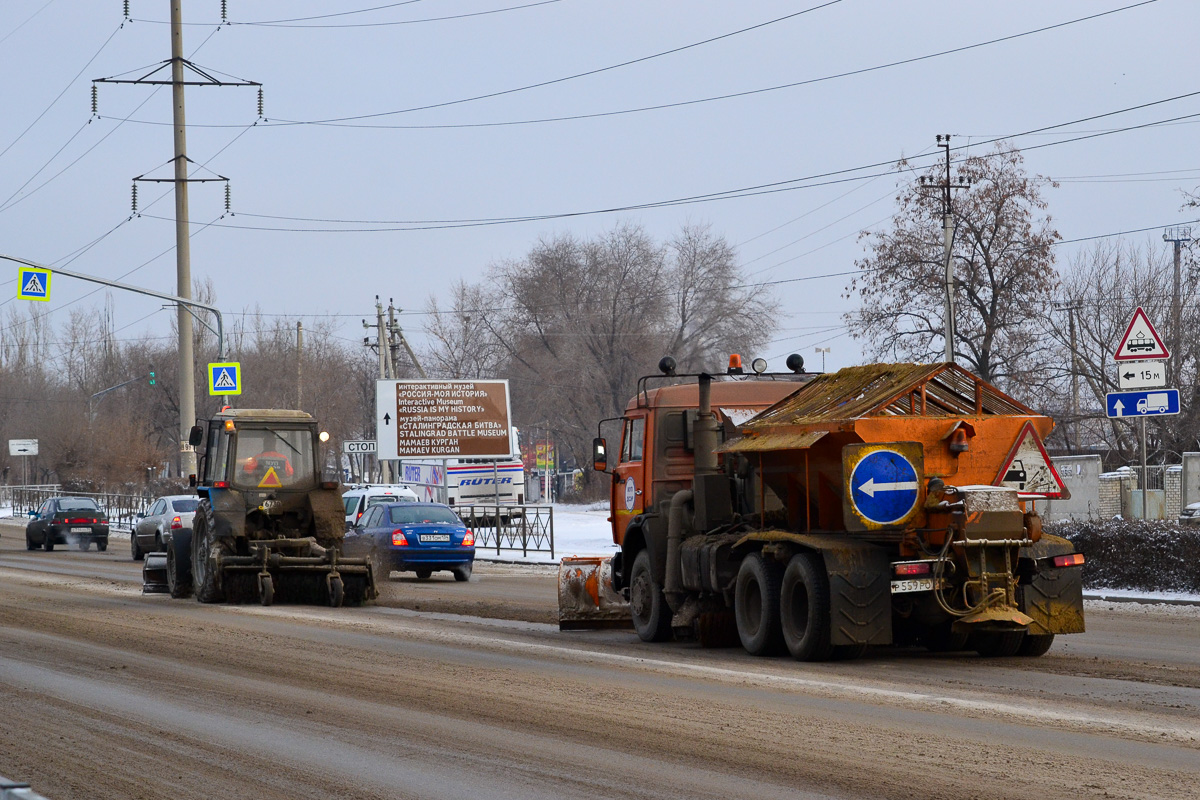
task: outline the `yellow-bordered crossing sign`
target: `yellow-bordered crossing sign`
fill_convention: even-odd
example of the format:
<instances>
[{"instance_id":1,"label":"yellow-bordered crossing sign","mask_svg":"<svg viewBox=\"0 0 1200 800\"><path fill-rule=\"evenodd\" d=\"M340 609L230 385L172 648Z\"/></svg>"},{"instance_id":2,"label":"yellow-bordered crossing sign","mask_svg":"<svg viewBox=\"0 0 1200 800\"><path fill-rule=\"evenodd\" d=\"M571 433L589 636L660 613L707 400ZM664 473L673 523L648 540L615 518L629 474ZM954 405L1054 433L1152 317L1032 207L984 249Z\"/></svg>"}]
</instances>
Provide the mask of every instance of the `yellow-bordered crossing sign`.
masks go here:
<instances>
[{"instance_id":1,"label":"yellow-bordered crossing sign","mask_svg":"<svg viewBox=\"0 0 1200 800\"><path fill-rule=\"evenodd\" d=\"M33 267L21 266L19 270L18 291L18 299L42 301L50 301L50 290L51 270Z\"/></svg>"},{"instance_id":2,"label":"yellow-bordered crossing sign","mask_svg":"<svg viewBox=\"0 0 1200 800\"><path fill-rule=\"evenodd\" d=\"M208 376L209 395L239 395L243 392L240 377L240 362L220 362L218 363L209 363L207 372Z\"/></svg>"}]
</instances>

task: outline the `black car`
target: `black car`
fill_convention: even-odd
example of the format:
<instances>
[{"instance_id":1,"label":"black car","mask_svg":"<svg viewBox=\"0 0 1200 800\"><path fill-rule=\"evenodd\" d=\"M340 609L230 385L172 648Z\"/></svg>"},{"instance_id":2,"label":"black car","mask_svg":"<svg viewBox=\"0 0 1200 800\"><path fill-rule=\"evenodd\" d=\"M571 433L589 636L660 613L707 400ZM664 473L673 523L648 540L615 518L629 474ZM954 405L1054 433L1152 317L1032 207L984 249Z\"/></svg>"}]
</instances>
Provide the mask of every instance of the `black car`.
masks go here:
<instances>
[{"instance_id":1,"label":"black car","mask_svg":"<svg viewBox=\"0 0 1200 800\"><path fill-rule=\"evenodd\" d=\"M109 520L107 515L91 498L77 497L58 497L48 499L35 511L30 511L30 519L26 528L26 549L33 550L41 547L51 552L56 544L74 545L81 550L87 550L94 541L98 551L105 551L108 545L109 531Z\"/></svg>"}]
</instances>

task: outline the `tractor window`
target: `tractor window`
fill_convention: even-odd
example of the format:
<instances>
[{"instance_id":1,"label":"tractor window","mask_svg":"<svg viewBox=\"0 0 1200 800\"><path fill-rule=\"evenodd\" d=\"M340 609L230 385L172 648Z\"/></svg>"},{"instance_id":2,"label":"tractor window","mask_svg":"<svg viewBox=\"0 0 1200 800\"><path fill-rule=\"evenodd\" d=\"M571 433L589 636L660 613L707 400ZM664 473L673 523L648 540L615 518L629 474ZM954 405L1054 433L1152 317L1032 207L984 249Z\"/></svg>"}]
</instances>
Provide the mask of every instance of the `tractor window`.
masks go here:
<instances>
[{"instance_id":1,"label":"tractor window","mask_svg":"<svg viewBox=\"0 0 1200 800\"><path fill-rule=\"evenodd\" d=\"M309 429L259 429L248 427L238 427L233 484L246 488L272 489L311 486L315 479L312 434Z\"/></svg>"},{"instance_id":2,"label":"tractor window","mask_svg":"<svg viewBox=\"0 0 1200 800\"><path fill-rule=\"evenodd\" d=\"M221 481L226 479L226 464L228 456L229 436L225 434L219 424L214 423L210 426L208 443L205 459L205 475L209 482Z\"/></svg>"},{"instance_id":3,"label":"tractor window","mask_svg":"<svg viewBox=\"0 0 1200 800\"><path fill-rule=\"evenodd\" d=\"M645 427L645 417L640 417L626 421L626 425L622 455L622 462L641 461L643 457L643 451Z\"/></svg>"}]
</instances>

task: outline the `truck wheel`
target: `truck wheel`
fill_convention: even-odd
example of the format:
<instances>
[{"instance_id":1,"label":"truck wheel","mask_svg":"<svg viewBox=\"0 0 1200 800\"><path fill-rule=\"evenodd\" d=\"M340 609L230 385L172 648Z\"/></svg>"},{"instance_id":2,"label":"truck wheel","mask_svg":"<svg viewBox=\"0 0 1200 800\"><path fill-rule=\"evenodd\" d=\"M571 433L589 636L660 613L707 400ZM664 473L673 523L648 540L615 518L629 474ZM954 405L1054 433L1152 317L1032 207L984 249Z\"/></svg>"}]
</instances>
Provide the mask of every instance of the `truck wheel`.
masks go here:
<instances>
[{"instance_id":1,"label":"truck wheel","mask_svg":"<svg viewBox=\"0 0 1200 800\"><path fill-rule=\"evenodd\" d=\"M166 568L168 589L171 597L176 599L185 598L191 595L193 590L192 581L190 543L191 544L190 534L185 534L181 531L176 533L172 538L166 554Z\"/></svg>"},{"instance_id":2,"label":"truck wheel","mask_svg":"<svg viewBox=\"0 0 1200 800\"><path fill-rule=\"evenodd\" d=\"M966 649L968 642L968 634L954 632L952 628L953 621L949 620L922 630L919 634L919 642L931 652L957 652Z\"/></svg>"},{"instance_id":3,"label":"truck wheel","mask_svg":"<svg viewBox=\"0 0 1200 800\"><path fill-rule=\"evenodd\" d=\"M1010 657L1016 655L1021 646L1025 633L1021 631L982 631L971 635L968 646L978 652L981 657Z\"/></svg>"},{"instance_id":4,"label":"truck wheel","mask_svg":"<svg viewBox=\"0 0 1200 800\"><path fill-rule=\"evenodd\" d=\"M225 596L219 582L219 576L213 567L212 554L221 552L224 548L216 539L213 527L215 516L208 502L202 499L197 508L193 523L192 550L192 570L195 595L200 603L212 603L224 601Z\"/></svg>"},{"instance_id":5,"label":"truck wheel","mask_svg":"<svg viewBox=\"0 0 1200 800\"><path fill-rule=\"evenodd\" d=\"M1051 647L1055 638L1054 634L1027 634L1024 637L1018 650L1017 655L1025 657L1038 657L1047 653Z\"/></svg>"},{"instance_id":6,"label":"truck wheel","mask_svg":"<svg viewBox=\"0 0 1200 800\"><path fill-rule=\"evenodd\" d=\"M764 560L760 553L753 553L743 559L736 578L734 609L739 638L746 651L757 656L773 655L780 652L782 643L780 616L781 571L777 562Z\"/></svg>"},{"instance_id":7,"label":"truck wheel","mask_svg":"<svg viewBox=\"0 0 1200 800\"><path fill-rule=\"evenodd\" d=\"M823 565L816 556L808 553L801 553L792 557L783 573L780 594L780 622L783 638L788 650L795 659L802 661L825 661L835 654L835 649L830 642L830 603L828 581ZM845 657L855 658L863 653L854 651L855 645L849 645L844 652Z\"/></svg>"},{"instance_id":8,"label":"truck wheel","mask_svg":"<svg viewBox=\"0 0 1200 800\"><path fill-rule=\"evenodd\" d=\"M142 561L144 558L144 553L138 544L136 531L131 531L130 538L131 546L130 544L131 558L135 561Z\"/></svg>"},{"instance_id":9,"label":"truck wheel","mask_svg":"<svg viewBox=\"0 0 1200 800\"><path fill-rule=\"evenodd\" d=\"M671 625L671 611L663 595L661 587L654 582L651 571L648 551L642 549L634 559L630 580L630 600L632 617L635 629L642 640L646 642L660 642L669 640L672 636Z\"/></svg>"}]
</instances>

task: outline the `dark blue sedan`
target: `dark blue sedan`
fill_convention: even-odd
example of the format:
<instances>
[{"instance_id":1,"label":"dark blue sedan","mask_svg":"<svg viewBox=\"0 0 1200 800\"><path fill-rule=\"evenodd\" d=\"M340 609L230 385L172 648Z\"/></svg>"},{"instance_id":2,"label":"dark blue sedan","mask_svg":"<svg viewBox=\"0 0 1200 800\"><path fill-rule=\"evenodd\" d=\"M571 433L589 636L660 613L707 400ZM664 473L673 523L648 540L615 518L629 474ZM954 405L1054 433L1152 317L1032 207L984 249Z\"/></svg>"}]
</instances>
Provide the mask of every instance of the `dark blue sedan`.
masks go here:
<instances>
[{"instance_id":1,"label":"dark blue sedan","mask_svg":"<svg viewBox=\"0 0 1200 800\"><path fill-rule=\"evenodd\" d=\"M419 579L428 579L435 570L450 570L457 581L467 581L471 574L475 551L473 535L449 506L436 503L401 502L371 506L346 536L343 549L346 555L362 555L369 551L379 567L376 578L382 581L390 571L414 571Z\"/></svg>"}]
</instances>

